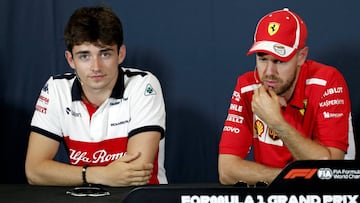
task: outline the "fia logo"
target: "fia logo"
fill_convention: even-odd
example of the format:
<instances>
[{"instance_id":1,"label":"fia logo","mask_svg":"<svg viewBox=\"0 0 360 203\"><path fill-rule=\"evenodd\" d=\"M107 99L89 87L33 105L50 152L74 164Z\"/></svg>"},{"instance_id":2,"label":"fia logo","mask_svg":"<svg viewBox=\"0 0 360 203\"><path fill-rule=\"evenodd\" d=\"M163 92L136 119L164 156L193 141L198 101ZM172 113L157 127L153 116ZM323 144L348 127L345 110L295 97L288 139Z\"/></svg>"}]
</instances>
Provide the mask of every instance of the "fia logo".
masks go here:
<instances>
[{"instance_id":1,"label":"fia logo","mask_svg":"<svg viewBox=\"0 0 360 203\"><path fill-rule=\"evenodd\" d=\"M328 180L332 178L333 174L331 169L329 168L319 168L317 172L317 175L319 179Z\"/></svg>"}]
</instances>

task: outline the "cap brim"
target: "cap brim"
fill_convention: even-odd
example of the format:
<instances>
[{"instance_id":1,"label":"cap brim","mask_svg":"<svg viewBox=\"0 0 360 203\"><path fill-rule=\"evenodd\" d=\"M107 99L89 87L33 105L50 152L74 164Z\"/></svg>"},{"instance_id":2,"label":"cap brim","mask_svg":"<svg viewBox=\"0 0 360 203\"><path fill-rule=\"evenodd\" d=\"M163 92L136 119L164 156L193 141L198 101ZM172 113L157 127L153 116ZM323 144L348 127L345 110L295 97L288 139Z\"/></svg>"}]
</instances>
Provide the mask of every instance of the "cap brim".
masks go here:
<instances>
[{"instance_id":1,"label":"cap brim","mask_svg":"<svg viewBox=\"0 0 360 203\"><path fill-rule=\"evenodd\" d=\"M257 41L259 42L255 42L248 52L247 55L250 55L256 53L261 52L269 54L273 56L279 60L284 61L288 61L292 58L296 51L296 49L279 43L270 41Z\"/></svg>"}]
</instances>

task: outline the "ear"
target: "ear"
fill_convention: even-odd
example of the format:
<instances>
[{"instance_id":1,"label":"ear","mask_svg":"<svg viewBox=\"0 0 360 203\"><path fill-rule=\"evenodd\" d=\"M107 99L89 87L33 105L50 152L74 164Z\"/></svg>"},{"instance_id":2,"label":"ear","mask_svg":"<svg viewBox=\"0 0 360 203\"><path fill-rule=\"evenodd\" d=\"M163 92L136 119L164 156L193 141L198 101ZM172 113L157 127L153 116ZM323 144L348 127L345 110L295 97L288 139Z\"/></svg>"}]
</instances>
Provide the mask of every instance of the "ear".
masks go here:
<instances>
[{"instance_id":1,"label":"ear","mask_svg":"<svg viewBox=\"0 0 360 203\"><path fill-rule=\"evenodd\" d=\"M304 64L307 58L308 54L308 51L309 49L306 45L305 47L300 50L299 49L298 58L297 65L301 66L302 65Z\"/></svg>"},{"instance_id":2,"label":"ear","mask_svg":"<svg viewBox=\"0 0 360 203\"><path fill-rule=\"evenodd\" d=\"M118 64L121 64L124 60L126 56L126 47L123 43L119 49L118 62Z\"/></svg>"},{"instance_id":3,"label":"ear","mask_svg":"<svg viewBox=\"0 0 360 203\"><path fill-rule=\"evenodd\" d=\"M71 52L67 50L65 52L65 57L67 61L71 68L75 69L75 63Z\"/></svg>"}]
</instances>

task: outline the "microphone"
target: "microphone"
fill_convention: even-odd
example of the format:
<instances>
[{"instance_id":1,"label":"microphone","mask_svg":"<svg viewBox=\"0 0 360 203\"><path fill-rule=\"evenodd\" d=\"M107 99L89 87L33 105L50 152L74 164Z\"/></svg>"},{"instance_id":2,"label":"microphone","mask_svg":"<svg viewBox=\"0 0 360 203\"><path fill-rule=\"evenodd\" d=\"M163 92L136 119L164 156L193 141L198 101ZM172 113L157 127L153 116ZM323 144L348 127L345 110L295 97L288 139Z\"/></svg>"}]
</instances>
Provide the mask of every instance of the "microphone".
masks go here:
<instances>
[{"instance_id":1,"label":"microphone","mask_svg":"<svg viewBox=\"0 0 360 203\"><path fill-rule=\"evenodd\" d=\"M257 84L260 83L260 82L257 77L256 73L257 69L256 65L253 72L254 78Z\"/></svg>"}]
</instances>

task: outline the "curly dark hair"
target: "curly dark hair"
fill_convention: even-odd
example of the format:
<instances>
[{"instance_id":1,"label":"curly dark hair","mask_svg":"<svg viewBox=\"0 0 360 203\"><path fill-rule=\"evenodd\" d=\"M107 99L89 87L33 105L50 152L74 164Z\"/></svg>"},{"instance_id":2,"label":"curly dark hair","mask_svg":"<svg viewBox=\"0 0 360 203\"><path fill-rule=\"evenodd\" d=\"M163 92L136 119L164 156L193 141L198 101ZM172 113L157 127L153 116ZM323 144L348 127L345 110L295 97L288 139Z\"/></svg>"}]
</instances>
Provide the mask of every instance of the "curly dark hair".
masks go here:
<instances>
[{"instance_id":1,"label":"curly dark hair","mask_svg":"<svg viewBox=\"0 0 360 203\"><path fill-rule=\"evenodd\" d=\"M66 47L68 51L72 52L72 50L75 45L79 45L85 42L89 42L99 46L104 45L112 45L117 44L118 48L123 44L123 33L122 24L120 20L117 16L111 9L106 7L99 6L97 7L85 7L79 8L71 15L67 24L64 31L64 35Z\"/></svg>"}]
</instances>

